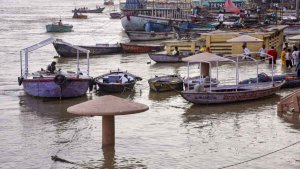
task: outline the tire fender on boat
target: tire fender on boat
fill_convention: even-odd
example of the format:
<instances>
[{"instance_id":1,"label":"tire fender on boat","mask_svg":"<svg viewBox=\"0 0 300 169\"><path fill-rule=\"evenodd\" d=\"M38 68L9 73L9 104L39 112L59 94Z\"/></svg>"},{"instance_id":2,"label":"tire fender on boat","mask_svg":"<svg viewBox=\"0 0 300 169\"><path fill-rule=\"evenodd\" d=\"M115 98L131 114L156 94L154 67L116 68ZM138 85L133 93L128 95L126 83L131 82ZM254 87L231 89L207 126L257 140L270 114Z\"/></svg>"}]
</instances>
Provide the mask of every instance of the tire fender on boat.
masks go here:
<instances>
[{"instance_id":1,"label":"tire fender on boat","mask_svg":"<svg viewBox=\"0 0 300 169\"><path fill-rule=\"evenodd\" d=\"M56 84L60 86L64 85L67 81L67 78L63 75L56 75L54 78L55 85Z\"/></svg>"},{"instance_id":2,"label":"tire fender on boat","mask_svg":"<svg viewBox=\"0 0 300 169\"><path fill-rule=\"evenodd\" d=\"M18 77L18 81L19 87L21 85L24 79L23 77Z\"/></svg>"},{"instance_id":3,"label":"tire fender on boat","mask_svg":"<svg viewBox=\"0 0 300 169\"><path fill-rule=\"evenodd\" d=\"M89 85L88 83L89 87L89 91L93 91L93 89L95 82L93 78L89 80Z\"/></svg>"}]
</instances>

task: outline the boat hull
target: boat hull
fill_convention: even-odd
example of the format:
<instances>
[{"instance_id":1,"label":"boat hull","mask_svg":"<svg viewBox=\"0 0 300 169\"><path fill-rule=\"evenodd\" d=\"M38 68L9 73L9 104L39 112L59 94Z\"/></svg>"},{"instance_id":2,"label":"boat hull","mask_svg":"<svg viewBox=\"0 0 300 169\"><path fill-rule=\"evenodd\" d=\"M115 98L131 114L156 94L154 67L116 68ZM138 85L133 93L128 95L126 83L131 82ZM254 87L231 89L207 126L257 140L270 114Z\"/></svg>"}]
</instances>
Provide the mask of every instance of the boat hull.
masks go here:
<instances>
[{"instance_id":1,"label":"boat hull","mask_svg":"<svg viewBox=\"0 0 300 169\"><path fill-rule=\"evenodd\" d=\"M210 93L209 91L199 92L192 90L187 91L183 91L181 92L181 96L188 101L193 103L196 104L214 104L225 103L236 102L252 100L261 98L269 96L275 94L285 82L280 82L282 83L275 83L275 86L272 86L272 83L266 83L262 84L261 88L259 89L250 88L254 86L252 85L242 85L238 87L238 91L234 91L236 90L236 86L235 85L225 87L224 91L220 92L216 92L215 93L213 89ZM218 87L218 90L222 89L222 87Z\"/></svg>"},{"instance_id":2,"label":"boat hull","mask_svg":"<svg viewBox=\"0 0 300 169\"><path fill-rule=\"evenodd\" d=\"M127 31L126 33L131 41L144 41L161 40L170 39L174 38L174 33L168 32L151 32L135 31Z\"/></svg>"},{"instance_id":3,"label":"boat hull","mask_svg":"<svg viewBox=\"0 0 300 169\"><path fill-rule=\"evenodd\" d=\"M122 48L125 53L143 53L156 52L164 50L164 46L162 45L155 46L153 45L149 46L151 45L146 46L148 45L139 45L125 44L121 43Z\"/></svg>"},{"instance_id":4,"label":"boat hull","mask_svg":"<svg viewBox=\"0 0 300 169\"><path fill-rule=\"evenodd\" d=\"M179 56L164 54L150 53L148 54L150 58L150 59L158 63L175 63L182 62L182 58L186 57L188 56L179 55Z\"/></svg>"},{"instance_id":5,"label":"boat hull","mask_svg":"<svg viewBox=\"0 0 300 169\"><path fill-rule=\"evenodd\" d=\"M48 24L50 25L46 25L46 28L47 32L71 32L73 28L73 26L71 25L60 25Z\"/></svg>"},{"instance_id":6,"label":"boat hull","mask_svg":"<svg viewBox=\"0 0 300 169\"><path fill-rule=\"evenodd\" d=\"M102 13L105 8L96 8L98 9L89 10L81 9L83 10L79 9L76 9L77 12L80 13ZM71 10L73 11L71 12L75 12L75 10Z\"/></svg>"},{"instance_id":7,"label":"boat hull","mask_svg":"<svg viewBox=\"0 0 300 169\"><path fill-rule=\"evenodd\" d=\"M101 83L97 83L99 88L99 91L107 93L119 93L127 91L129 91L133 90L135 83L135 82L126 84L122 84L114 83L116 84Z\"/></svg>"},{"instance_id":8,"label":"boat hull","mask_svg":"<svg viewBox=\"0 0 300 169\"><path fill-rule=\"evenodd\" d=\"M90 50L90 55L97 55L108 54L121 53L122 51L122 47L120 46L83 46L78 46L89 50ZM77 50L67 45L59 43L53 43L54 47L58 54L62 57L76 57L77 55ZM86 54L81 52L81 53L78 54L81 56L86 56Z\"/></svg>"},{"instance_id":9,"label":"boat hull","mask_svg":"<svg viewBox=\"0 0 300 169\"><path fill-rule=\"evenodd\" d=\"M121 13L117 12L111 12L110 14L110 18L113 19L120 19L121 17Z\"/></svg>"},{"instance_id":10,"label":"boat hull","mask_svg":"<svg viewBox=\"0 0 300 169\"><path fill-rule=\"evenodd\" d=\"M174 91L181 91L183 88L183 79L178 76L171 75L169 76L163 76L150 79L148 81L149 86L151 91L159 92Z\"/></svg>"},{"instance_id":11,"label":"boat hull","mask_svg":"<svg viewBox=\"0 0 300 169\"><path fill-rule=\"evenodd\" d=\"M123 29L124 27L125 31L145 31L145 24L150 21L153 22L167 24L169 24L169 19L161 19L148 17L138 16L132 16L126 15L128 16L124 16L121 18L121 22Z\"/></svg>"},{"instance_id":12,"label":"boat hull","mask_svg":"<svg viewBox=\"0 0 300 169\"><path fill-rule=\"evenodd\" d=\"M67 79L67 82L63 85L61 87L54 82L54 79L24 79L22 84L23 84L24 91L29 95L39 97L54 98L58 98L60 97L65 98L78 97L86 94L87 90L89 89L89 85L91 80L91 78L88 78L84 79Z\"/></svg>"}]
</instances>

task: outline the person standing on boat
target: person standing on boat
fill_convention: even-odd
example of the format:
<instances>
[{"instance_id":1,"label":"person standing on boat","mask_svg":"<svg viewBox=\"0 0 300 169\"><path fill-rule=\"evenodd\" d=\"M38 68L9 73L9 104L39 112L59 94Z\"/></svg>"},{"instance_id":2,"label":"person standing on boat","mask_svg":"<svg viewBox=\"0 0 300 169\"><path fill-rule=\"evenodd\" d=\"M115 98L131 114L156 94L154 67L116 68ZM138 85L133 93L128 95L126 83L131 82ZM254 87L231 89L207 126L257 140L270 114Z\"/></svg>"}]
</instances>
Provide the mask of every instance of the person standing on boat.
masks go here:
<instances>
[{"instance_id":1,"label":"person standing on boat","mask_svg":"<svg viewBox=\"0 0 300 169\"><path fill-rule=\"evenodd\" d=\"M259 49L259 52L260 60L265 61L265 54L266 52L265 45L261 45L263 46Z\"/></svg>"},{"instance_id":2,"label":"person standing on boat","mask_svg":"<svg viewBox=\"0 0 300 169\"><path fill-rule=\"evenodd\" d=\"M299 65L298 64L299 58L298 55L299 57L299 52L297 47L295 46L293 46L292 61L293 66Z\"/></svg>"},{"instance_id":3,"label":"person standing on boat","mask_svg":"<svg viewBox=\"0 0 300 169\"><path fill-rule=\"evenodd\" d=\"M285 57L287 48L285 46L281 52L281 56L280 54L281 58L281 63L284 67L286 64L286 62Z\"/></svg>"},{"instance_id":4,"label":"person standing on boat","mask_svg":"<svg viewBox=\"0 0 300 169\"><path fill-rule=\"evenodd\" d=\"M250 50L248 49L246 44L243 44L242 49L243 47L243 53L244 51L243 55L243 59L249 59L247 58L251 57Z\"/></svg>"},{"instance_id":5,"label":"person standing on boat","mask_svg":"<svg viewBox=\"0 0 300 169\"><path fill-rule=\"evenodd\" d=\"M59 26L63 25L62 24L61 18L58 23Z\"/></svg>"},{"instance_id":6,"label":"person standing on boat","mask_svg":"<svg viewBox=\"0 0 300 169\"><path fill-rule=\"evenodd\" d=\"M51 73L55 73L54 72L56 69L56 65L55 67L56 63L54 60L52 63L47 66L47 71Z\"/></svg>"},{"instance_id":7,"label":"person standing on boat","mask_svg":"<svg viewBox=\"0 0 300 169\"><path fill-rule=\"evenodd\" d=\"M286 56L285 55L286 63L286 67L289 68L289 67L292 68L293 67L292 63L291 59L292 61L291 53L291 49L287 49Z\"/></svg>"},{"instance_id":8,"label":"person standing on boat","mask_svg":"<svg viewBox=\"0 0 300 169\"><path fill-rule=\"evenodd\" d=\"M269 64L272 64L272 60L273 60L273 64L276 64L277 55L278 55L277 51L275 49L273 45L271 48L272 49L269 49L267 53L268 55L269 60Z\"/></svg>"},{"instance_id":9,"label":"person standing on boat","mask_svg":"<svg viewBox=\"0 0 300 169\"><path fill-rule=\"evenodd\" d=\"M224 20L224 13L223 15L222 11L219 11L218 19L219 23L219 26L217 27L219 27L223 24Z\"/></svg>"}]
</instances>

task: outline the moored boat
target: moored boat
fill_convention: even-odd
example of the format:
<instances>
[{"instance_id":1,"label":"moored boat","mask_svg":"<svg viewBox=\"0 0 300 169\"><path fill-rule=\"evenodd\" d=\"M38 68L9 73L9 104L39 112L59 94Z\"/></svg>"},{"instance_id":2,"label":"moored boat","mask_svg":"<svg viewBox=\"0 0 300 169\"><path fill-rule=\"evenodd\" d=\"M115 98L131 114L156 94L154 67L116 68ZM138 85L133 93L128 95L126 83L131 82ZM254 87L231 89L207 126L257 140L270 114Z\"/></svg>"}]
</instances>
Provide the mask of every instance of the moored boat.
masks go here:
<instances>
[{"instance_id":1,"label":"moored boat","mask_svg":"<svg viewBox=\"0 0 300 169\"><path fill-rule=\"evenodd\" d=\"M110 14L110 18L113 19L120 19L122 15L120 12L111 12Z\"/></svg>"},{"instance_id":2,"label":"moored boat","mask_svg":"<svg viewBox=\"0 0 300 169\"><path fill-rule=\"evenodd\" d=\"M151 60L152 60L158 63L175 63L182 62L182 58L184 58L190 56L189 54L184 54L176 55L168 54L165 52L158 52L154 53L150 53L148 54Z\"/></svg>"},{"instance_id":3,"label":"moored boat","mask_svg":"<svg viewBox=\"0 0 300 169\"><path fill-rule=\"evenodd\" d=\"M126 43L121 43L122 48L125 53L143 53L156 52L164 50L164 45L157 45L141 44L132 44L128 43L124 44Z\"/></svg>"},{"instance_id":4,"label":"moored boat","mask_svg":"<svg viewBox=\"0 0 300 169\"><path fill-rule=\"evenodd\" d=\"M120 93L125 91L129 91L133 90L134 86L138 80L139 81L143 79L130 73L126 71L122 71L118 70L116 71L110 71L110 72L94 78L94 82L98 87L99 89L97 90L101 92L112 93ZM121 77L126 75L128 80L126 83L121 83Z\"/></svg>"},{"instance_id":5,"label":"moored boat","mask_svg":"<svg viewBox=\"0 0 300 169\"><path fill-rule=\"evenodd\" d=\"M77 19L87 19L88 16L86 15L80 14L82 13L74 12L74 14L72 18Z\"/></svg>"},{"instance_id":6,"label":"moored boat","mask_svg":"<svg viewBox=\"0 0 300 169\"><path fill-rule=\"evenodd\" d=\"M85 7L81 8L76 9L76 7L73 11L72 9L72 12L87 13L102 13L105 8L106 7L100 8L102 7L96 7L96 9L89 9Z\"/></svg>"},{"instance_id":7,"label":"moored boat","mask_svg":"<svg viewBox=\"0 0 300 169\"><path fill-rule=\"evenodd\" d=\"M272 78L272 82L245 84L238 84L238 79L236 79L236 84L232 85L219 85L213 88L211 85L207 88L204 87L204 85L195 85L194 89L190 90L189 86L186 90L181 92L181 96L188 101L197 104L214 104L235 102L251 100L257 99L273 95L278 91L285 82L286 81L274 82ZM234 59L227 58L221 57L217 55L208 53L202 53L195 55L191 56L184 59L184 61L188 62L188 67L192 63L209 63L209 72L211 72L211 64L214 63L218 66L218 62L235 62L237 70L236 71L236 77L238 77L238 56ZM255 61L256 60L250 57L248 58ZM189 78L189 70L188 72L188 80ZM217 69L217 75L218 73L218 68Z\"/></svg>"},{"instance_id":8,"label":"moored boat","mask_svg":"<svg viewBox=\"0 0 300 169\"><path fill-rule=\"evenodd\" d=\"M87 61L87 69L86 74L79 71L79 61L77 67L77 72L64 71L60 70L51 72L47 70L43 70L32 73L28 73L28 53L47 45L52 43L56 40L53 38L49 38L39 43L24 49L22 49L20 53L21 57L21 75L18 79L19 85L23 85L24 91L29 95L39 97L59 98L63 98L78 97L86 94L87 90L91 87L92 81L92 77L89 76L89 63ZM87 60L89 61L89 51L85 49L78 47L70 45L72 44L65 43L68 45L87 54ZM25 55L24 62L22 62L23 58L23 54Z\"/></svg>"},{"instance_id":9,"label":"moored boat","mask_svg":"<svg viewBox=\"0 0 300 169\"><path fill-rule=\"evenodd\" d=\"M183 88L183 80L180 75L168 75L164 76L157 76L148 80L149 85L151 90L157 92L174 91L174 90L176 91L180 90L180 92Z\"/></svg>"},{"instance_id":10,"label":"moored boat","mask_svg":"<svg viewBox=\"0 0 300 169\"><path fill-rule=\"evenodd\" d=\"M126 31L126 33L131 41L144 41L161 40L170 39L174 38L174 33L170 32L152 32L136 31Z\"/></svg>"},{"instance_id":11,"label":"moored boat","mask_svg":"<svg viewBox=\"0 0 300 169\"><path fill-rule=\"evenodd\" d=\"M300 80L297 76L297 74L293 73L288 73L290 74L275 75L273 76L273 80L276 81L285 81L284 86L283 84L282 88L289 88L300 87ZM260 82L258 83L265 82L271 82L272 80L272 78L266 74L265 73L262 73L258 74L257 78L252 78L246 79L242 81L239 82L239 84L248 84L255 83Z\"/></svg>"},{"instance_id":12,"label":"moored boat","mask_svg":"<svg viewBox=\"0 0 300 169\"><path fill-rule=\"evenodd\" d=\"M166 18L149 16L145 16L141 15L137 16L128 15L124 15L121 19L121 23L125 31L145 31L145 24L150 21L155 23L159 23L167 25L169 25L169 23L173 21L178 22L185 22L188 20L184 19L178 19Z\"/></svg>"},{"instance_id":13,"label":"moored boat","mask_svg":"<svg viewBox=\"0 0 300 169\"><path fill-rule=\"evenodd\" d=\"M96 55L111 54L118 53L122 52L122 47L119 45L121 44L95 44L97 45L84 46L80 45L79 47L86 49L90 51L90 55ZM62 57L76 57L77 55L77 50L64 43L63 42L62 44L60 39L57 39L53 44L54 47L58 54ZM84 53L80 52L79 55L80 56L84 56ZM76 46L78 46L77 44Z\"/></svg>"},{"instance_id":14,"label":"moored boat","mask_svg":"<svg viewBox=\"0 0 300 169\"><path fill-rule=\"evenodd\" d=\"M63 24L61 21L61 20L58 22L57 22L50 24L46 25L46 28L47 32L71 32L73 28L73 25L67 24Z\"/></svg>"}]
</instances>

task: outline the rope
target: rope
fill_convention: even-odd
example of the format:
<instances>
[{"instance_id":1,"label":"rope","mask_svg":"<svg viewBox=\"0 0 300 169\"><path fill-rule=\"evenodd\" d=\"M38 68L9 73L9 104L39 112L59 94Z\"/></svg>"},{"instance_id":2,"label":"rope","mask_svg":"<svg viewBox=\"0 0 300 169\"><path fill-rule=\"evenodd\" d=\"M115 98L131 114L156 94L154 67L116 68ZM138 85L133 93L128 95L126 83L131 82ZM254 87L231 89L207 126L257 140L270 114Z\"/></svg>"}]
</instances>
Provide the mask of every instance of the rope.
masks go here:
<instances>
[{"instance_id":1,"label":"rope","mask_svg":"<svg viewBox=\"0 0 300 169\"><path fill-rule=\"evenodd\" d=\"M300 141L298 141L294 143L289 145L277 150L271 152L257 157L247 160L234 164L218 168L218 169L222 169L231 167L235 166L248 162L264 157L275 153L285 149L293 146L299 143L300 143Z\"/></svg>"},{"instance_id":2,"label":"rope","mask_svg":"<svg viewBox=\"0 0 300 169\"><path fill-rule=\"evenodd\" d=\"M60 152L67 146L76 139L77 139L77 137L79 132L91 127L91 123L89 126L79 129L79 127L76 128L70 140L71 141L69 141L59 149L57 151L55 154L56 155L51 156L51 159L54 161L56 161L68 163L78 165L82 165L80 164L66 160L57 156L58 153Z\"/></svg>"}]
</instances>

